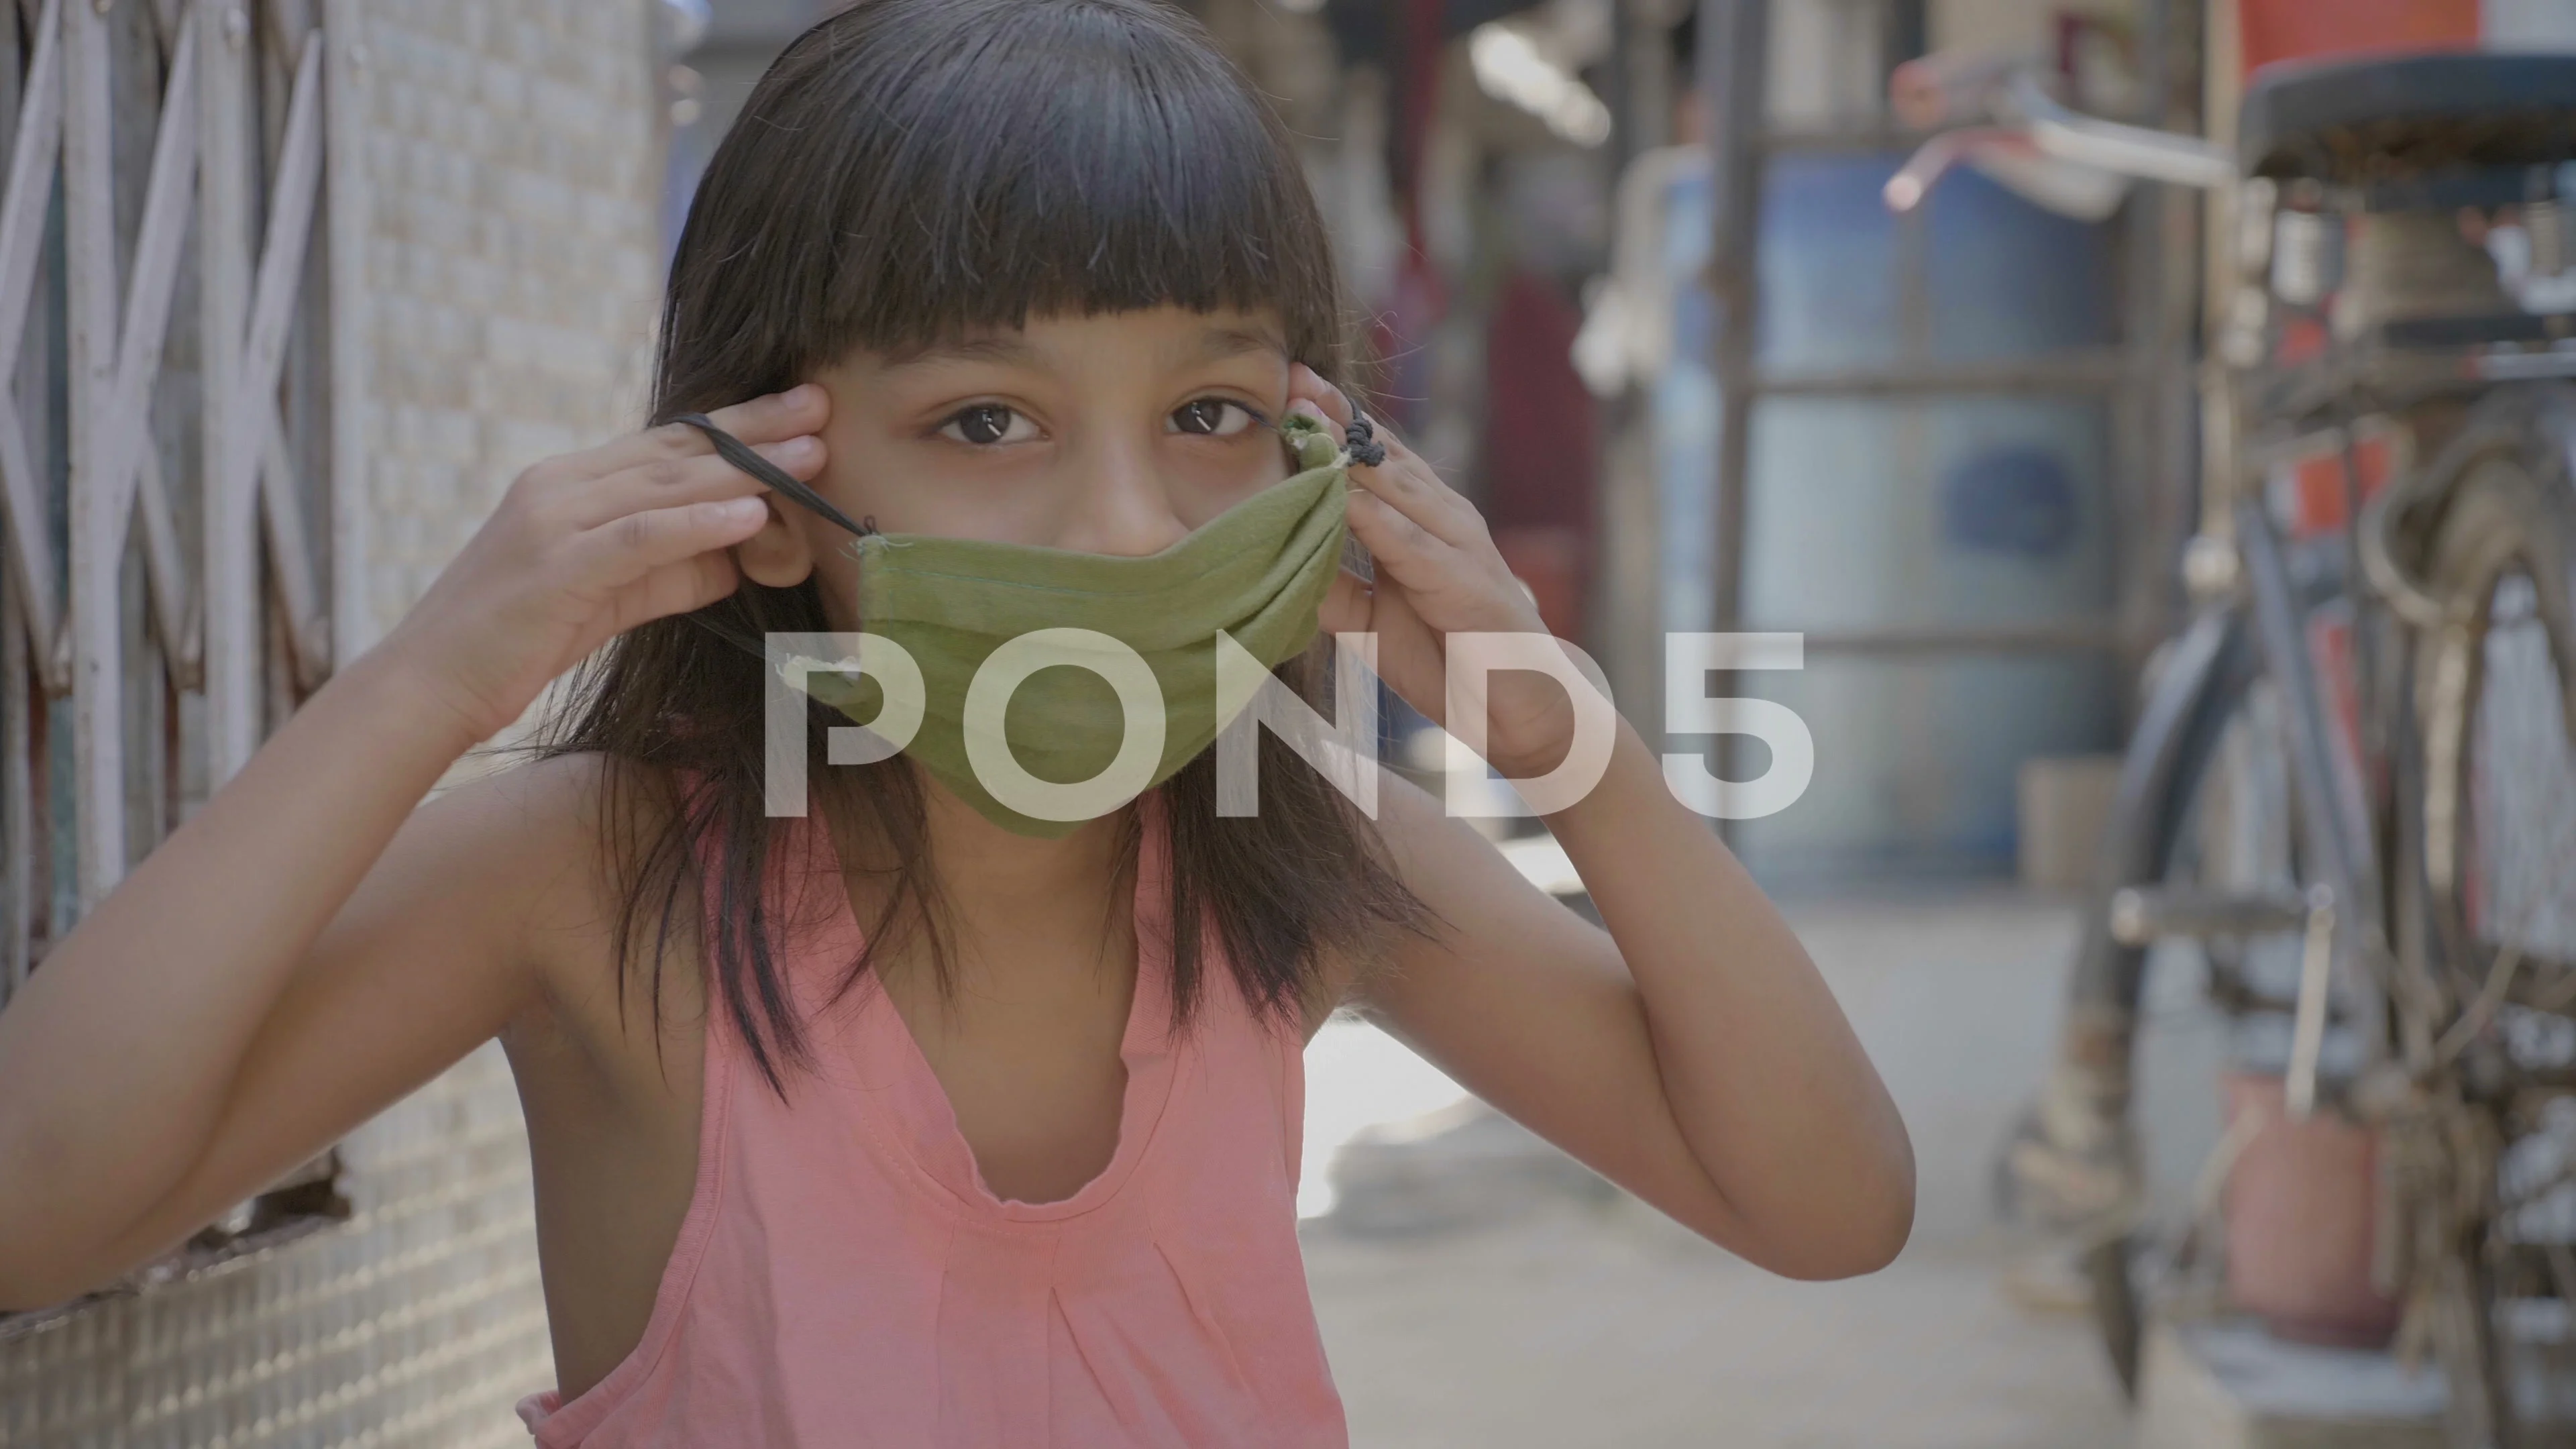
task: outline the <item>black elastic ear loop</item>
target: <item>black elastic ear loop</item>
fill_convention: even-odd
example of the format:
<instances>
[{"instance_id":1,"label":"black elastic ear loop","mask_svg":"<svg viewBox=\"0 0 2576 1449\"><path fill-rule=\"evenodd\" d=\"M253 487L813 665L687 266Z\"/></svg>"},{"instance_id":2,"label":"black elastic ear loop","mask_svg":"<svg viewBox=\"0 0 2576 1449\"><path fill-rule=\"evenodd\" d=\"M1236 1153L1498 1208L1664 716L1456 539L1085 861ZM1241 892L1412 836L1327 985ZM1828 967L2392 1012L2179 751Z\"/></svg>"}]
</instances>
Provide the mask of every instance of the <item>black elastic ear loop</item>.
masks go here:
<instances>
[{"instance_id":1,"label":"black elastic ear loop","mask_svg":"<svg viewBox=\"0 0 2576 1449\"><path fill-rule=\"evenodd\" d=\"M845 530L862 537L877 533L872 521L858 524L807 485L783 471L701 413L675 414L669 421L693 427L705 435L724 461ZM708 618L696 611L685 616L722 640L766 661L767 651L763 642Z\"/></svg>"},{"instance_id":2,"label":"black elastic ear loop","mask_svg":"<svg viewBox=\"0 0 2576 1449\"><path fill-rule=\"evenodd\" d=\"M705 435L725 462L849 532L862 537L878 532L874 527L855 522L809 486L794 478L702 414L685 413L672 416L671 421L693 427Z\"/></svg>"},{"instance_id":3,"label":"black elastic ear loop","mask_svg":"<svg viewBox=\"0 0 2576 1449\"><path fill-rule=\"evenodd\" d=\"M1346 443L1352 462L1357 465L1375 467L1383 464L1388 456L1384 444L1375 441L1375 427L1369 416L1354 405L1353 420L1346 430Z\"/></svg>"}]
</instances>

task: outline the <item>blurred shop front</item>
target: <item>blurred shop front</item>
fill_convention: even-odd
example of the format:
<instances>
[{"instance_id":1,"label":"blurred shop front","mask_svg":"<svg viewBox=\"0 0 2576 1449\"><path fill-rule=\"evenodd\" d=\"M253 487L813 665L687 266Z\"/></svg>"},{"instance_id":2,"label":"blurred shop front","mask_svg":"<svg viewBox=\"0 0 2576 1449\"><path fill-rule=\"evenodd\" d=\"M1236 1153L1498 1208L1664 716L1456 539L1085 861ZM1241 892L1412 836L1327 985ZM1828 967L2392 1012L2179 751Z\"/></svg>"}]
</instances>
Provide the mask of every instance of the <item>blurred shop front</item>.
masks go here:
<instances>
[{"instance_id":1,"label":"blurred shop front","mask_svg":"<svg viewBox=\"0 0 2576 1449\"><path fill-rule=\"evenodd\" d=\"M2161 6L2142 0L1780 0L1768 5L1657 0L1332 0L1308 6L1208 0L1201 10L1304 135L1375 348L1385 409L1478 505L1553 629L1600 659L1629 718L1661 737L1667 633L1713 630L1802 634L1803 670L1738 676L1714 692L1770 697L1797 709L1816 739L1817 770L1808 794L1780 815L1730 824L1730 839L1759 873L1780 884L2007 873L2015 861L2018 783L2029 762L2115 749L2131 679L2174 604L2161 585L2188 522L2187 380L2170 365L2196 299L2188 204L2111 190L2069 197L2020 177L1962 169L1913 214L1893 215L1881 192L1915 145L1885 104L1891 69L1933 48L1975 48L2051 66L2099 113L2164 118L2189 82L2167 72ZM1707 749L1729 779L1762 774L1761 748L1680 736L1666 749Z\"/></svg>"},{"instance_id":2,"label":"blurred shop front","mask_svg":"<svg viewBox=\"0 0 2576 1449\"><path fill-rule=\"evenodd\" d=\"M1643 313L1674 297L1670 341L1632 324L1626 359L1651 391L1643 413L1659 526L1628 567L1651 569L1661 587L1630 608L1650 628L1796 632L1804 638L1803 671L1737 677L1732 692L1775 698L1798 711L1816 737L1815 783L1791 810L1733 826L1735 845L1757 872L1782 883L2005 873L2015 863L2020 778L2030 762L2106 752L2120 739L2126 682L2164 604L2155 587L2179 535L2172 418L2157 405L2180 394L2149 347L2190 283L2157 267L2153 197L2029 198L2008 177L1954 173L1915 212L1894 215L1882 194L1914 143L1886 112L1886 76L1896 63L1937 48L2065 60L2088 107L2133 115L2157 39L2151 6L1936 3L1777 3L1751 28L1740 4L1704 8L1731 31L1692 48L1731 68L1703 92L1735 95L1696 144L1639 162L1622 197L1622 222L1662 231L1662 256L1622 254L1622 300ZM1702 279L1741 273L1732 340ZM1761 38L1762 65L1738 58L1748 31ZM1741 778L1763 764L1739 759L1722 768Z\"/></svg>"}]
</instances>

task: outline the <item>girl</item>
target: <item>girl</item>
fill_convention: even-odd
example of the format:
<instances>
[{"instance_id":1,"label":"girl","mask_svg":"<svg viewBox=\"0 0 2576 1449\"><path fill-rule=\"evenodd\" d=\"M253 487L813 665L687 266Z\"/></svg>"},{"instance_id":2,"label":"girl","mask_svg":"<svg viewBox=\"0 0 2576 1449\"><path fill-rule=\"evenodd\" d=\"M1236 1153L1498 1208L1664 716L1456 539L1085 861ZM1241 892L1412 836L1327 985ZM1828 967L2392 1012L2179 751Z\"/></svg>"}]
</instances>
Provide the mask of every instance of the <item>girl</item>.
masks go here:
<instances>
[{"instance_id":1,"label":"girl","mask_svg":"<svg viewBox=\"0 0 2576 1449\"><path fill-rule=\"evenodd\" d=\"M1349 428L1333 269L1318 216L1278 122L1189 19L1150 0L864 0L803 36L772 68L712 163L676 254L661 344L658 416L713 412L533 466L399 628L334 680L54 952L0 1021L0 1306L58 1302L140 1264L498 1034L509 1050L528 1120L559 1388L522 1406L541 1444L1340 1444L1346 1437L1300 1269L1293 1209L1305 1041L1336 1007L1365 1012L1509 1114L1702 1235L1778 1273L1825 1279L1885 1265L1911 1225L1911 1150L1889 1099L1798 942L1624 723L1601 785L1548 822L1592 886L1606 935L1528 887L1476 833L1391 776L1374 822L1274 740L1264 740L1257 815L1219 816L1213 753L1193 745L1125 809L1037 829L937 765L927 746L867 766L828 764L825 711L809 713L811 811L772 819L763 801L763 635L862 628L907 547L926 629L952 628L1015 584L920 568L941 549L1128 577L1177 557L1221 568L1321 516L1375 556L1374 581L1327 566L1301 595L1292 639L1373 632L1387 683L1437 719L1450 633L1541 629L1470 507L1400 442L1361 448L1299 511L1263 510L1295 481L1275 424L1296 416ZM1504 673L1488 701L1489 756L1509 776L1543 774L1569 749L1572 707L1543 676ZM444 770L594 654L541 760L419 805ZM1274 663L1311 698L1324 644ZM793 487L870 534L856 548ZM1013 723L1043 744L1071 713ZM1115 593L1068 589L1069 612Z\"/></svg>"}]
</instances>

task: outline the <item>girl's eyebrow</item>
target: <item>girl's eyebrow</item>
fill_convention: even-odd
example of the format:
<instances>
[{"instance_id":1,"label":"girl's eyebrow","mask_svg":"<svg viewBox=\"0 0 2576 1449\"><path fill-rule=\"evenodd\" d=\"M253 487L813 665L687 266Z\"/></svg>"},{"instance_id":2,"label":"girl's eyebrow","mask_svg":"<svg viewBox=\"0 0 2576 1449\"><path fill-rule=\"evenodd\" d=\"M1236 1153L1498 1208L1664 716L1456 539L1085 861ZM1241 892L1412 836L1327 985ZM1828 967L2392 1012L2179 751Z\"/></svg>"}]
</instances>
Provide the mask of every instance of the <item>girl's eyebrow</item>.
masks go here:
<instances>
[{"instance_id":1,"label":"girl's eyebrow","mask_svg":"<svg viewBox=\"0 0 2576 1449\"><path fill-rule=\"evenodd\" d=\"M998 332L976 336L938 341L889 351L885 357L890 365L903 366L935 361L979 361L1003 363L1024 362L1030 358L1033 351L1025 339L1017 333Z\"/></svg>"},{"instance_id":2,"label":"girl's eyebrow","mask_svg":"<svg viewBox=\"0 0 2576 1449\"><path fill-rule=\"evenodd\" d=\"M1254 352L1286 353L1285 340L1264 329L1229 327L1210 327L1203 332L1193 360L1201 362L1221 361Z\"/></svg>"}]
</instances>

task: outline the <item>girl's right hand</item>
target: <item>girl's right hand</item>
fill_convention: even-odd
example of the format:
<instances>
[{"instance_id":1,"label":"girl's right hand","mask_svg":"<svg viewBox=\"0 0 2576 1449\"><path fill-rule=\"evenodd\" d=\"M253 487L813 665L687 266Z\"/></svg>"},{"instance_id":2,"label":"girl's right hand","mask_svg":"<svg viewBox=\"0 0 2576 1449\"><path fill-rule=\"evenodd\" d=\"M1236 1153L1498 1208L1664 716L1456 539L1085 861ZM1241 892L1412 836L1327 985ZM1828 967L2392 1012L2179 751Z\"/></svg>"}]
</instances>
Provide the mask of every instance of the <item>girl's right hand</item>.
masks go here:
<instances>
[{"instance_id":1,"label":"girl's right hand","mask_svg":"<svg viewBox=\"0 0 2576 1449\"><path fill-rule=\"evenodd\" d=\"M514 723L551 681L615 636L644 622L693 610L731 595L741 579L729 549L756 534L773 508L759 483L722 461L697 429L674 422L533 465L516 479L491 517L383 643L382 650L456 714L478 743ZM826 460L820 433L830 409L825 389L808 383L715 412L712 420L803 482L818 476Z\"/></svg>"}]
</instances>

